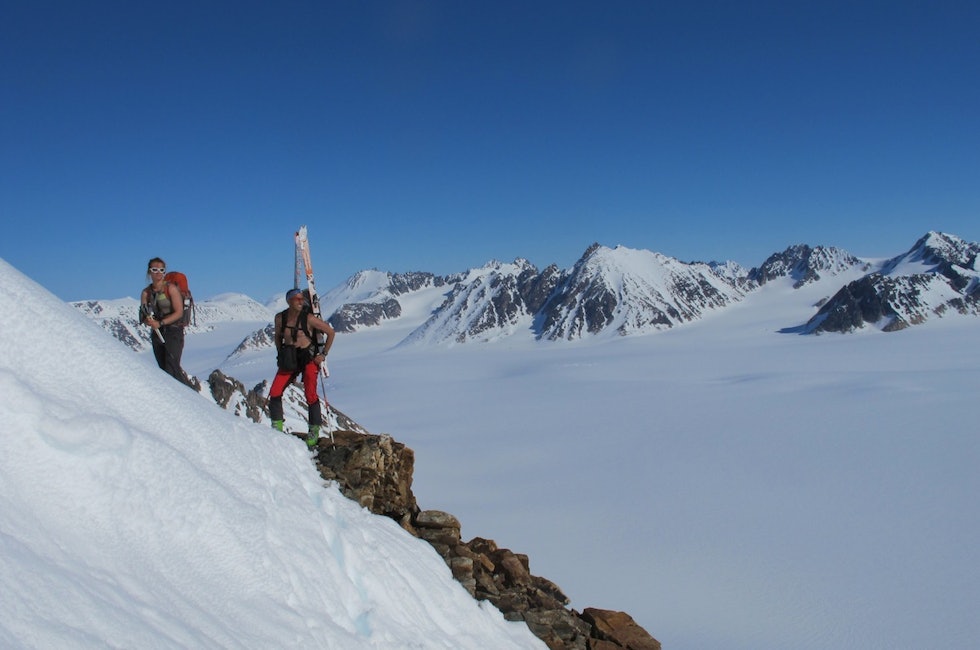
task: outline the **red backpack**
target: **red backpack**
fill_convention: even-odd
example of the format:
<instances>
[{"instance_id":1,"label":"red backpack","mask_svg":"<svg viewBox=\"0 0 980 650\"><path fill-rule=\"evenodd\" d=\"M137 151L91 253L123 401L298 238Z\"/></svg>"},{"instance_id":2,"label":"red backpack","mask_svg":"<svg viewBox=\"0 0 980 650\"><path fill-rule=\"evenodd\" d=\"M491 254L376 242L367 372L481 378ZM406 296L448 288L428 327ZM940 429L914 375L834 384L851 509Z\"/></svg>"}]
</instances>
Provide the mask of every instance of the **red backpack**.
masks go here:
<instances>
[{"instance_id":1,"label":"red backpack","mask_svg":"<svg viewBox=\"0 0 980 650\"><path fill-rule=\"evenodd\" d=\"M172 271L165 274L165 281L178 287L183 299L183 314L180 325L185 326L196 323L194 300L188 284L186 275L180 272Z\"/></svg>"}]
</instances>

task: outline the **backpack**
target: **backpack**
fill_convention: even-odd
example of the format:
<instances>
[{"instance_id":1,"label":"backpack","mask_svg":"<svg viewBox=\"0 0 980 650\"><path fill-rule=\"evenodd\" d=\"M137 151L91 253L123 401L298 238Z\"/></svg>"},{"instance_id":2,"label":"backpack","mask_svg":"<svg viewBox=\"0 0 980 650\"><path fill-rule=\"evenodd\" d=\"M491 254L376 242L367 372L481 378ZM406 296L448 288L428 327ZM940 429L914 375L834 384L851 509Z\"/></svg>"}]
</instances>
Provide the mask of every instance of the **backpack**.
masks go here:
<instances>
[{"instance_id":1,"label":"backpack","mask_svg":"<svg viewBox=\"0 0 980 650\"><path fill-rule=\"evenodd\" d=\"M165 276L165 282L172 284L177 286L183 299L183 315L180 324L183 327L192 324L196 325L196 318L194 300L188 284L186 275L180 272L174 271L170 271Z\"/></svg>"},{"instance_id":2,"label":"backpack","mask_svg":"<svg viewBox=\"0 0 980 650\"><path fill-rule=\"evenodd\" d=\"M321 350L322 346L316 333L309 328L308 323L309 310L304 308L299 315L295 324L291 326L286 326L286 318L289 311L288 309L278 313L277 317L281 323L277 345L279 352L277 359L277 364L280 370L296 371L306 366ZM285 329L292 329L294 341L299 330L303 331L312 342L308 348L302 349L284 345Z\"/></svg>"}]
</instances>

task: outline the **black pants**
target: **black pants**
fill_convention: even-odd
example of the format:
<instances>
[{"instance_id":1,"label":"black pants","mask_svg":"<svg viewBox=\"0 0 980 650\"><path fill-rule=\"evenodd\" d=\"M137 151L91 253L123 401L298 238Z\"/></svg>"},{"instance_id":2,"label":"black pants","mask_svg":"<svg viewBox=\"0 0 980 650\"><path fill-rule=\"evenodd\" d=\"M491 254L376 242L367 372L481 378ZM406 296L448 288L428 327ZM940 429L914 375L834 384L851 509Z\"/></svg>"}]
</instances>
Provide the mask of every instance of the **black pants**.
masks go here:
<instances>
[{"instance_id":1,"label":"black pants","mask_svg":"<svg viewBox=\"0 0 980 650\"><path fill-rule=\"evenodd\" d=\"M159 367L183 384L194 387L180 366L184 344L184 332L182 327L171 325L159 328L165 342L161 343L155 333L151 337L154 355Z\"/></svg>"}]
</instances>

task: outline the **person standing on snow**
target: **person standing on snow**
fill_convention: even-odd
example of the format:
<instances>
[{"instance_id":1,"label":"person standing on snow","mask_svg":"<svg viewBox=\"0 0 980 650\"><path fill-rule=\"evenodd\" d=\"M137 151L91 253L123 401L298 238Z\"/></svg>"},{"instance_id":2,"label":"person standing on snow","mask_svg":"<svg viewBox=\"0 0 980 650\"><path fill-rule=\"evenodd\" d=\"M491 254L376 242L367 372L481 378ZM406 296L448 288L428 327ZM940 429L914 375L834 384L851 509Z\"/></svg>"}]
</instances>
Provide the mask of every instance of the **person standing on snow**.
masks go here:
<instances>
[{"instance_id":1,"label":"person standing on snow","mask_svg":"<svg viewBox=\"0 0 980 650\"><path fill-rule=\"evenodd\" d=\"M299 289L291 289L286 294L288 308L275 316L275 337L278 369L270 388L269 410L273 428L282 431L284 424L282 397L286 387L298 376L302 377L308 409L308 431L306 442L311 449L316 446L322 424L322 414L317 391L318 373L335 339L335 331L330 324L309 312L303 292ZM318 349L316 332L322 332L326 337L322 349Z\"/></svg>"},{"instance_id":2,"label":"person standing on snow","mask_svg":"<svg viewBox=\"0 0 980 650\"><path fill-rule=\"evenodd\" d=\"M147 272L148 286L142 290L140 301L140 322L154 330L150 337L155 358L160 368L184 384L196 389L181 368L181 360L184 343L183 317L184 311L183 299L178 287L166 281L166 264L161 258L155 257L149 261Z\"/></svg>"}]
</instances>

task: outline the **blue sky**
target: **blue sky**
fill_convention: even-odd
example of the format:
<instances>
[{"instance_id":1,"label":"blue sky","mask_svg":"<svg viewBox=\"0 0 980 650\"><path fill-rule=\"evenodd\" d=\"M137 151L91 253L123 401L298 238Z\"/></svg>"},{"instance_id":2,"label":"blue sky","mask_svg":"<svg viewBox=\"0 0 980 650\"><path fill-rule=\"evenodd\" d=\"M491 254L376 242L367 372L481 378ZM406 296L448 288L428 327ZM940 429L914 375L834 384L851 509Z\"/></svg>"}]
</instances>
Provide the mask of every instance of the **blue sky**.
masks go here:
<instances>
[{"instance_id":1,"label":"blue sky","mask_svg":"<svg viewBox=\"0 0 980 650\"><path fill-rule=\"evenodd\" d=\"M146 260L158 255L189 275L198 299L232 290L265 300L292 282L292 233L308 224L319 287L325 291L361 269L455 273L496 259L571 266L592 242L649 249L685 260L733 259L750 268L795 242L839 246L864 257L901 254L929 229L980 241L980 4L973 2L743 2L279 1L75 1L5 2L0 10L0 214L3 220L0 256L66 300L135 296L143 285Z\"/></svg>"}]
</instances>

